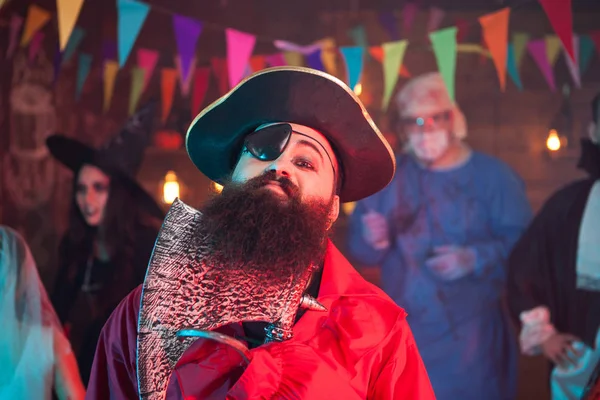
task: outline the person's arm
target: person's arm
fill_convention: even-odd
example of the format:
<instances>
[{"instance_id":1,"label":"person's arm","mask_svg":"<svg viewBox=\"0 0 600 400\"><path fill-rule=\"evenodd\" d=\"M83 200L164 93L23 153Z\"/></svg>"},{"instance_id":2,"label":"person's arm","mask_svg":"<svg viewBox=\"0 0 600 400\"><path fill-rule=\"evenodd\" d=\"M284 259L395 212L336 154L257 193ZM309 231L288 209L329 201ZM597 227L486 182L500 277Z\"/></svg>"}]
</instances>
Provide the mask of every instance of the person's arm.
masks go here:
<instances>
[{"instance_id":1,"label":"person's arm","mask_svg":"<svg viewBox=\"0 0 600 400\"><path fill-rule=\"evenodd\" d=\"M55 389L58 399L63 400L83 400L85 397L85 388L81 380L77 363L68 340L59 326L53 326L53 342L55 363L54 384Z\"/></svg>"},{"instance_id":2,"label":"person's arm","mask_svg":"<svg viewBox=\"0 0 600 400\"><path fill-rule=\"evenodd\" d=\"M471 243L470 247L474 250L475 258L474 272L477 277L506 281L506 262L511 250L526 229L532 218L532 209L526 196L524 184L521 179L511 171L502 171L494 182L492 195L489 201L490 223L492 239Z\"/></svg>"},{"instance_id":3,"label":"person's arm","mask_svg":"<svg viewBox=\"0 0 600 400\"><path fill-rule=\"evenodd\" d=\"M373 266L380 265L386 258L390 251L392 239L388 238L388 247L377 248L365 240L364 231L366 229L364 217L370 212L377 212L377 209L374 207L377 201L376 195L358 202L349 220L348 237L348 250L353 258L360 262L369 266Z\"/></svg>"},{"instance_id":4,"label":"person's arm","mask_svg":"<svg viewBox=\"0 0 600 400\"><path fill-rule=\"evenodd\" d=\"M397 344L391 347L392 355L382 368L375 381L371 384L369 392L368 399L387 400L397 399L418 400L423 400L436 399L426 370L420 355L409 326L404 318L398 322L395 335L398 338L392 342Z\"/></svg>"},{"instance_id":5,"label":"person's arm","mask_svg":"<svg viewBox=\"0 0 600 400\"><path fill-rule=\"evenodd\" d=\"M126 297L113 312L103 328L99 338L87 390L86 399L135 399L139 397L137 391L136 349L137 341L137 325L141 292L141 287L138 287Z\"/></svg>"}]
</instances>

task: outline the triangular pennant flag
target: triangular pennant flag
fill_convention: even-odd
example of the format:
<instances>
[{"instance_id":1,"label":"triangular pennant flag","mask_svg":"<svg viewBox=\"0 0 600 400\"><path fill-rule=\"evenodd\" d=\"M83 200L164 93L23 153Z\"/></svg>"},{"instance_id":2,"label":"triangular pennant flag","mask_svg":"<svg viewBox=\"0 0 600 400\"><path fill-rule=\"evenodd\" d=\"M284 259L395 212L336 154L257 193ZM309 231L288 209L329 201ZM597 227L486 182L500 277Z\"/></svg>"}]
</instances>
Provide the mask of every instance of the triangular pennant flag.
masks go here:
<instances>
[{"instance_id":1,"label":"triangular pennant flag","mask_svg":"<svg viewBox=\"0 0 600 400\"><path fill-rule=\"evenodd\" d=\"M70 61L76 50L82 42L85 35L85 30L77 25L73 29L69 38L65 49L64 50L62 59L61 63L65 63Z\"/></svg>"},{"instance_id":2,"label":"triangular pennant flag","mask_svg":"<svg viewBox=\"0 0 600 400\"><path fill-rule=\"evenodd\" d=\"M348 86L353 90L356 85L360 80L361 75L363 67L364 48L360 47L341 47L340 50L345 60L346 65L347 77Z\"/></svg>"},{"instance_id":3,"label":"triangular pennant flag","mask_svg":"<svg viewBox=\"0 0 600 400\"><path fill-rule=\"evenodd\" d=\"M408 37L412 27L413 23L418 11L418 8L416 4L412 2L407 2L404 6L401 13L402 19L403 20L402 29L403 37Z\"/></svg>"},{"instance_id":4,"label":"triangular pennant flag","mask_svg":"<svg viewBox=\"0 0 600 400\"><path fill-rule=\"evenodd\" d=\"M45 36L44 32L39 31L37 32L36 32L30 43L29 48L29 55L28 53L30 63L33 62L39 51L42 46L43 40Z\"/></svg>"},{"instance_id":5,"label":"triangular pennant flag","mask_svg":"<svg viewBox=\"0 0 600 400\"><path fill-rule=\"evenodd\" d=\"M562 42L567 52L572 59L574 58L574 54L572 34L572 11L571 0L539 0L554 30Z\"/></svg>"},{"instance_id":6,"label":"triangular pennant flag","mask_svg":"<svg viewBox=\"0 0 600 400\"><path fill-rule=\"evenodd\" d=\"M515 61L517 68L520 68L523 57L527 49L527 44L529 40L530 36L526 33L517 32L512 35L512 40L514 48L514 53Z\"/></svg>"},{"instance_id":7,"label":"triangular pennant flag","mask_svg":"<svg viewBox=\"0 0 600 400\"><path fill-rule=\"evenodd\" d=\"M227 57L229 77L229 87L232 88L240 82L247 66L256 42L256 36L254 35L228 28L226 29L227 49Z\"/></svg>"},{"instance_id":8,"label":"triangular pennant flag","mask_svg":"<svg viewBox=\"0 0 600 400\"><path fill-rule=\"evenodd\" d=\"M566 62L573 80L577 88L581 88L581 81L579 67L578 68L579 62L579 37L573 34L574 60L564 51Z\"/></svg>"},{"instance_id":9,"label":"triangular pennant flag","mask_svg":"<svg viewBox=\"0 0 600 400\"><path fill-rule=\"evenodd\" d=\"M408 42L405 40L400 41L383 43L382 47L384 55L383 65L384 75L384 93L382 105L383 110L387 110L390 100L398 79L398 71L402 63Z\"/></svg>"},{"instance_id":10,"label":"triangular pennant flag","mask_svg":"<svg viewBox=\"0 0 600 400\"><path fill-rule=\"evenodd\" d=\"M104 97L103 110L105 113L109 109L113 95L116 78L117 73L119 69L119 66L117 62L113 60L107 60L104 64Z\"/></svg>"},{"instance_id":11,"label":"triangular pennant flag","mask_svg":"<svg viewBox=\"0 0 600 400\"><path fill-rule=\"evenodd\" d=\"M398 40L400 36L399 35L396 18L393 12L381 12L379 15L379 21L380 23L388 34L390 39L394 41Z\"/></svg>"},{"instance_id":12,"label":"triangular pennant flag","mask_svg":"<svg viewBox=\"0 0 600 400\"><path fill-rule=\"evenodd\" d=\"M191 65L195 57L196 45L199 37L202 31L202 23L190 18L178 15L173 15L173 23L177 46L178 51L181 62L181 77L185 82L193 69L195 68Z\"/></svg>"},{"instance_id":13,"label":"triangular pennant flag","mask_svg":"<svg viewBox=\"0 0 600 400\"><path fill-rule=\"evenodd\" d=\"M322 57L322 51L323 50L320 49L316 50L312 53L306 56L306 61L308 66L311 68L323 71L325 71L325 68L323 64Z\"/></svg>"},{"instance_id":14,"label":"triangular pennant flag","mask_svg":"<svg viewBox=\"0 0 600 400\"><path fill-rule=\"evenodd\" d=\"M363 25L357 25L348 31L349 36L351 37L356 47L363 47L365 48L368 47L368 42L365 29Z\"/></svg>"},{"instance_id":15,"label":"triangular pennant flag","mask_svg":"<svg viewBox=\"0 0 600 400\"><path fill-rule=\"evenodd\" d=\"M456 49L457 45L456 40L457 27L450 27L428 34L431 41L436 59L439 71L443 78L449 95L452 100L456 99L454 91L455 85L456 58L457 54Z\"/></svg>"},{"instance_id":16,"label":"triangular pennant flag","mask_svg":"<svg viewBox=\"0 0 600 400\"><path fill-rule=\"evenodd\" d=\"M320 42L316 42L305 46L296 44L292 42L281 40L276 40L272 43L278 50L285 51L291 51L300 53L304 55L307 55L312 53L316 50L320 49L322 46Z\"/></svg>"},{"instance_id":17,"label":"triangular pennant flag","mask_svg":"<svg viewBox=\"0 0 600 400\"><path fill-rule=\"evenodd\" d=\"M57 0L57 13L59 33L59 40L61 52L66 47L76 22L80 13L81 8L83 4L83 0Z\"/></svg>"},{"instance_id":18,"label":"triangular pennant flag","mask_svg":"<svg viewBox=\"0 0 600 400\"><path fill-rule=\"evenodd\" d=\"M506 86L507 46L508 34L508 27L510 12L510 8L505 8L501 10L481 17L480 16L479 21L482 27L484 37L493 59L497 72L500 84L501 90L504 91Z\"/></svg>"},{"instance_id":19,"label":"triangular pennant flag","mask_svg":"<svg viewBox=\"0 0 600 400\"><path fill-rule=\"evenodd\" d=\"M546 52L549 65L552 67L554 66L557 60L561 50L562 46L559 38L555 35L546 35L545 39L546 45Z\"/></svg>"},{"instance_id":20,"label":"triangular pennant flag","mask_svg":"<svg viewBox=\"0 0 600 400\"><path fill-rule=\"evenodd\" d=\"M587 70L590 64L592 57L594 49L594 45L593 41L590 37L586 35L582 35L579 39L579 64L580 74L583 75Z\"/></svg>"},{"instance_id":21,"label":"triangular pennant flag","mask_svg":"<svg viewBox=\"0 0 600 400\"><path fill-rule=\"evenodd\" d=\"M304 58L303 54L295 51L287 51L283 53L284 60L285 58L286 65L295 66L304 66Z\"/></svg>"},{"instance_id":22,"label":"triangular pennant flag","mask_svg":"<svg viewBox=\"0 0 600 400\"><path fill-rule=\"evenodd\" d=\"M76 99L79 99L85 82L88 76L91 69L92 61L92 55L84 53L80 53L78 57L78 65L76 81Z\"/></svg>"},{"instance_id":23,"label":"triangular pennant flag","mask_svg":"<svg viewBox=\"0 0 600 400\"><path fill-rule=\"evenodd\" d=\"M217 57L213 57L210 61L214 73L217 79L219 94L222 95L226 94L228 90L229 84L228 64L227 59Z\"/></svg>"},{"instance_id":24,"label":"triangular pennant flag","mask_svg":"<svg viewBox=\"0 0 600 400\"><path fill-rule=\"evenodd\" d=\"M321 58L326 72L334 76L336 72L336 64L337 50L336 43L335 39L331 38L325 38L320 41L322 45Z\"/></svg>"},{"instance_id":25,"label":"triangular pennant flag","mask_svg":"<svg viewBox=\"0 0 600 400\"><path fill-rule=\"evenodd\" d=\"M194 87L192 97L192 115L196 115L200 112L202 104L206 95L209 85L210 67L201 67L196 69L194 76Z\"/></svg>"},{"instance_id":26,"label":"triangular pennant flag","mask_svg":"<svg viewBox=\"0 0 600 400\"><path fill-rule=\"evenodd\" d=\"M150 10L150 6L148 4L134 0L117 0L118 22L118 52L119 66L121 67L125 64L127 60L143 24Z\"/></svg>"},{"instance_id":27,"label":"triangular pennant flag","mask_svg":"<svg viewBox=\"0 0 600 400\"><path fill-rule=\"evenodd\" d=\"M147 88L149 83L152 76L158 60L159 55L158 51L144 48L140 48L137 52L137 65L144 70L144 80L142 88L142 94Z\"/></svg>"},{"instance_id":28,"label":"triangular pennant flag","mask_svg":"<svg viewBox=\"0 0 600 400\"><path fill-rule=\"evenodd\" d=\"M110 40L104 40L102 49L103 57L102 61L112 60L116 60L117 58L117 45L114 41Z\"/></svg>"},{"instance_id":29,"label":"triangular pennant flag","mask_svg":"<svg viewBox=\"0 0 600 400\"><path fill-rule=\"evenodd\" d=\"M143 90L145 75L145 70L140 67L133 67L131 71L131 86L129 102L128 115L130 116L134 114L137 108L137 106Z\"/></svg>"},{"instance_id":30,"label":"triangular pennant flag","mask_svg":"<svg viewBox=\"0 0 600 400\"><path fill-rule=\"evenodd\" d=\"M16 49L17 45L17 39L21 26L23 22L23 18L16 14L12 14L10 22L10 32L9 45L7 49L6 57L8 58L12 57L13 54Z\"/></svg>"},{"instance_id":31,"label":"triangular pennant flag","mask_svg":"<svg viewBox=\"0 0 600 400\"><path fill-rule=\"evenodd\" d=\"M546 41L543 39L539 39L528 42L527 47L532 57L538 66L543 75L545 79L552 91L556 91L556 88L552 68L549 63L547 53Z\"/></svg>"},{"instance_id":32,"label":"triangular pennant flag","mask_svg":"<svg viewBox=\"0 0 600 400\"><path fill-rule=\"evenodd\" d=\"M187 77L184 79L181 59L178 55L175 58L175 64L178 71L179 77L180 89L183 96L187 97L190 91L193 74L189 73ZM196 64L196 57L192 58L190 66L195 70Z\"/></svg>"},{"instance_id":33,"label":"triangular pennant flag","mask_svg":"<svg viewBox=\"0 0 600 400\"><path fill-rule=\"evenodd\" d=\"M519 71L517 66L514 48L514 44L508 44L507 49L507 70L509 75L519 90L522 91L523 89L522 83L520 77Z\"/></svg>"},{"instance_id":34,"label":"triangular pennant flag","mask_svg":"<svg viewBox=\"0 0 600 400\"><path fill-rule=\"evenodd\" d=\"M250 58L249 64L252 71L252 72L256 72L266 68L266 57L263 55L255 55Z\"/></svg>"},{"instance_id":35,"label":"triangular pennant flag","mask_svg":"<svg viewBox=\"0 0 600 400\"><path fill-rule=\"evenodd\" d=\"M163 124L166 122L171 111L174 96L177 77L177 70L174 68L163 68L161 71L161 84L162 106L162 112L161 119Z\"/></svg>"},{"instance_id":36,"label":"triangular pennant flag","mask_svg":"<svg viewBox=\"0 0 600 400\"><path fill-rule=\"evenodd\" d=\"M383 63L384 57L384 52L382 46L372 46L370 47L369 48L369 53L372 58L381 63ZM411 76L410 72L408 70L405 65L401 64L399 72L400 77L410 78Z\"/></svg>"},{"instance_id":37,"label":"triangular pennant flag","mask_svg":"<svg viewBox=\"0 0 600 400\"><path fill-rule=\"evenodd\" d=\"M270 55L266 56L266 60L267 64L271 67L276 67L283 66L287 65L284 56L280 53Z\"/></svg>"},{"instance_id":38,"label":"triangular pennant flag","mask_svg":"<svg viewBox=\"0 0 600 400\"><path fill-rule=\"evenodd\" d=\"M438 29L445 15L445 12L441 9L437 7L431 7L430 10L429 17L427 25L427 32L432 32Z\"/></svg>"},{"instance_id":39,"label":"triangular pennant flag","mask_svg":"<svg viewBox=\"0 0 600 400\"><path fill-rule=\"evenodd\" d=\"M465 41L468 35L469 31L469 21L465 19L459 18L458 20L457 18L455 25L457 28L457 42L461 43Z\"/></svg>"},{"instance_id":40,"label":"triangular pennant flag","mask_svg":"<svg viewBox=\"0 0 600 400\"><path fill-rule=\"evenodd\" d=\"M20 44L23 47L27 46L33 37L35 33L39 31L49 20L51 15L50 12L41 7L40 7L35 4L29 5L28 13L25 24Z\"/></svg>"}]
</instances>

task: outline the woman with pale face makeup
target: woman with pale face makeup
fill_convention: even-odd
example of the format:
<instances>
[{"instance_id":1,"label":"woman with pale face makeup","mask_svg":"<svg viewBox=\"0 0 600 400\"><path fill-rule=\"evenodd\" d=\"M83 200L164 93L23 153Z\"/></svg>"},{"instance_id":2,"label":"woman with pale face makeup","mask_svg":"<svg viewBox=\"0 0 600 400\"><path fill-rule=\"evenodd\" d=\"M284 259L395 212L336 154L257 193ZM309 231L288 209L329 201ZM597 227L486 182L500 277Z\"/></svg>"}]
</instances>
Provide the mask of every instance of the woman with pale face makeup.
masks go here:
<instances>
[{"instance_id":1,"label":"woman with pale face makeup","mask_svg":"<svg viewBox=\"0 0 600 400\"><path fill-rule=\"evenodd\" d=\"M93 149L66 137L55 135L48 139L48 147L55 157L74 172L72 199L68 227L59 247L59 269L52 299L58 315L65 328L77 359L84 383L88 381L100 329L118 302L132 289L143 282L147 265L162 216L162 211L154 201L132 178L140 164L150 131L151 113L149 109L144 109L130 120L120 133L101 149Z\"/></svg>"}]
</instances>

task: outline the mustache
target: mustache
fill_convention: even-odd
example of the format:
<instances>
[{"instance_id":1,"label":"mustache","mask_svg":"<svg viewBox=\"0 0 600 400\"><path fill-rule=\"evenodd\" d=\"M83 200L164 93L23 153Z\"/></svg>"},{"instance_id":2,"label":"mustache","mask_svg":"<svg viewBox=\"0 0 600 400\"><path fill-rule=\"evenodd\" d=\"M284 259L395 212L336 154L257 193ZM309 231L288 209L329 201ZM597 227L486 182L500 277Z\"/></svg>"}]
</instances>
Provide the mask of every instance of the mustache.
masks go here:
<instances>
[{"instance_id":1,"label":"mustache","mask_svg":"<svg viewBox=\"0 0 600 400\"><path fill-rule=\"evenodd\" d=\"M267 185L273 183L277 183L288 196L293 199L299 198L300 194L300 190L298 186L293 183L290 179L285 176L277 175L277 171L271 170L240 184L231 184L238 187L243 186L249 190L256 190L262 188ZM227 185L223 187L223 191L227 190Z\"/></svg>"}]
</instances>

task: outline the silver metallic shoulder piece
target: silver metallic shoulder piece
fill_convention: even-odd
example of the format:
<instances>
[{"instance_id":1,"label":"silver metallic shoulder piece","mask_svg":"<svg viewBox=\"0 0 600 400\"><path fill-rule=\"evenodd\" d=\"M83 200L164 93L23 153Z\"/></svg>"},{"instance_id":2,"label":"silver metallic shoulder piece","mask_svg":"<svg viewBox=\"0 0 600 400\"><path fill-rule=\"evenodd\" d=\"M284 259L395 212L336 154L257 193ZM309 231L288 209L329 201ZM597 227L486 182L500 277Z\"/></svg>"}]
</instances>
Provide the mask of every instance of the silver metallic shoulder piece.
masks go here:
<instances>
[{"instance_id":1,"label":"silver metallic shoulder piece","mask_svg":"<svg viewBox=\"0 0 600 400\"><path fill-rule=\"evenodd\" d=\"M308 309L321 309L315 299L303 299L303 292L307 285L312 271L308 269L293 276L284 277L268 269L247 266L207 265L207 256L210 250L207 238L203 237L201 227L202 213L176 199L169 211L157 238L143 287L138 326L137 359L138 385L140 399L164 400L168 383L177 362L194 340L206 340L210 335L186 335L190 330L211 331L221 326L244 321L261 321L268 322L283 332L291 333L297 311L301 303Z\"/></svg>"}]
</instances>

